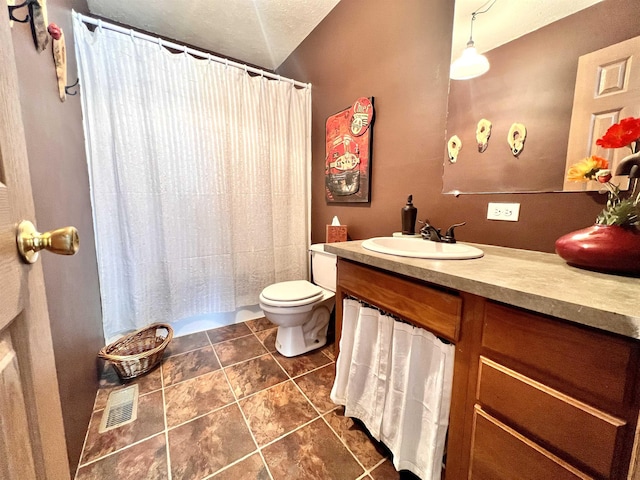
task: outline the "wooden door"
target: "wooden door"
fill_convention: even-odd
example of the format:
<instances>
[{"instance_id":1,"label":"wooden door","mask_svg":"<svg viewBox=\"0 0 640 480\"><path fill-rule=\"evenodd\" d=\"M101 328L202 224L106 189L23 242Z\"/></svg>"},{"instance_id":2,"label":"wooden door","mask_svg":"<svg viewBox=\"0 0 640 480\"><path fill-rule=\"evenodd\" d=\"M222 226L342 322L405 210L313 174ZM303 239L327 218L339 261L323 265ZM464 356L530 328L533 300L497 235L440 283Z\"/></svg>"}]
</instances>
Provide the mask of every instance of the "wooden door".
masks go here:
<instances>
[{"instance_id":1,"label":"wooden door","mask_svg":"<svg viewBox=\"0 0 640 480\"><path fill-rule=\"evenodd\" d=\"M620 160L631 152L628 148L612 149L605 149L596 145L596 140L602 136L610 126L627 117L640 117L640 36L619 43L579 57L567 154L566 169L583 159L592 155L597 155L607 159L614 173ZM600 190L603 186L597 182L572 182L565 180L563 190ZM626 187L627 177L615 179L622 187Z\"/></svg>"},{"instance_id":2,"label":"wooden door","mask_svg":"<svg viewBox=\"0 0 640 480\"><path fill-rule=\"evenodd\" d=\"M50 479L61 480L70 478L58 388L41 263L27 264L20 259L16 245L16 226L23 218L35 222L24 131L21 116L17 75L9 21L5 10L0 21L0 478L10 480ZM29 28L17 23L15 28Z\"/></svg>"}]
</instances>

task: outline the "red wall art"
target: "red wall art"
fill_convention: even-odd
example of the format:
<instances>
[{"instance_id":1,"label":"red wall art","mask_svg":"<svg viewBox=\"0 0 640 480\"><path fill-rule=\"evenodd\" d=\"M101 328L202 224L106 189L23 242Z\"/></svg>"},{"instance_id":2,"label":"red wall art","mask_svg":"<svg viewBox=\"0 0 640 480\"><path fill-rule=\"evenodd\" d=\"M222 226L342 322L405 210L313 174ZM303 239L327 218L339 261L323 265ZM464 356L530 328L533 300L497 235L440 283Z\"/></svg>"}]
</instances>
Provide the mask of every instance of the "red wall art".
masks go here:
<instances>
[{"instance_id":1,"label":"red wall art","mask_svg":"<svg viewBox=\"0 0 640 480\"><path fill-rule=\"evenodd\" d=\"M374 116L373 98L360 97L352 106L329 117L326 122L326 148L325 183L326 199L327 203L341 203L370 202L370 186L372 127Z\"/></svg>"}]
</instances>

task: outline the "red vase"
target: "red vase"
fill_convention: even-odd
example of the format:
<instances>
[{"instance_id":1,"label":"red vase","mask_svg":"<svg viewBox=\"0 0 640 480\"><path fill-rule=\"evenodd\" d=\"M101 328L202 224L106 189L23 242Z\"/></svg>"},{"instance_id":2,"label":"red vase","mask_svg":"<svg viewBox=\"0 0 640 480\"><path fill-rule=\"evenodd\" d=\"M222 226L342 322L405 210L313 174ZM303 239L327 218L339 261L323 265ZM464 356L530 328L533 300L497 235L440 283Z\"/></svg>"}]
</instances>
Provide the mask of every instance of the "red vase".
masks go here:
<instances>
[{"instance_id":1,"label":"red vase","mask_svg":"<svg viewBox=\"0 0 640 480\"><path fill-rule=\"evenodd\" d=\"M598 271L626 273L640 273L640 230L632 228L625 228L615 225L596 225L567 234L558 239L555 243L555 252L570 265Z\"/></svg>"}]
</instances>

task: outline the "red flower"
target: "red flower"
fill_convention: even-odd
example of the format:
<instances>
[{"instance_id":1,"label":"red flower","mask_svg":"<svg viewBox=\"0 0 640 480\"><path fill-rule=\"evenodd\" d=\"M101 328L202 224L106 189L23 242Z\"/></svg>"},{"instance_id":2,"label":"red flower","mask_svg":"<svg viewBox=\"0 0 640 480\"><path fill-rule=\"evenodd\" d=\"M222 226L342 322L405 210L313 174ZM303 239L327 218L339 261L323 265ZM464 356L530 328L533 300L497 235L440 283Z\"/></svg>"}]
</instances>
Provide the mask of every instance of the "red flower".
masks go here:
<instances>
[{"instance_id":1,"label":"red flower","mask_svg":"<svg viewBox=\"0 0 640 480\"><path fill-rule=\"evenodd\" d=\"M607 131L604 136L596 141L597 145L604 148L619 148L627 146L640 139L640 118L629 117L621 120L620 122L611 126Z\"/></svg>"}]
</instances>

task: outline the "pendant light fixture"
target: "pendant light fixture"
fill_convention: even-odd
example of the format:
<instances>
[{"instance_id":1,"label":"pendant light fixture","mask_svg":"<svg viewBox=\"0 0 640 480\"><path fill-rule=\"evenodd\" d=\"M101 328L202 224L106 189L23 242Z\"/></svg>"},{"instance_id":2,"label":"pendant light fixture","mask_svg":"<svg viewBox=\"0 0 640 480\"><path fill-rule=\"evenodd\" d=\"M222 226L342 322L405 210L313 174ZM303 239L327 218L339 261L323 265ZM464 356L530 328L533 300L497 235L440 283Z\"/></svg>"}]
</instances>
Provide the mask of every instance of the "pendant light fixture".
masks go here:
<instances>
[{"instance_id":1,"label":"pendant light fixture","mask_svg":"<svg viewBox=\"0 0 640 480\"><path fill-rule=\"evenodd\" d=\"M489 2L485 3L480 9L472 13L470 37L466 47L461 56L452 63L450 69L450 78L454 80L465 80L479 77L488 71L490 67L489 61L485 56L478 53L475 47L473 39L473 23L478 15L486 12L492 7L496 0L489 0ZM481 9L491 2L490 6L484 10Z\"/></svg>"}]
</instances>

